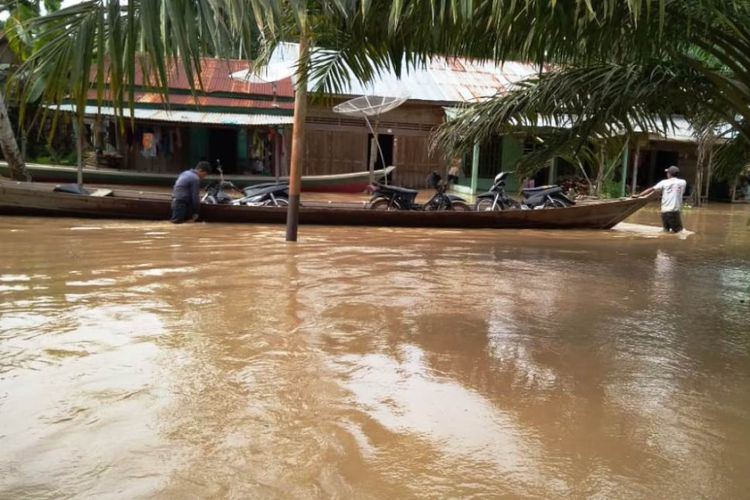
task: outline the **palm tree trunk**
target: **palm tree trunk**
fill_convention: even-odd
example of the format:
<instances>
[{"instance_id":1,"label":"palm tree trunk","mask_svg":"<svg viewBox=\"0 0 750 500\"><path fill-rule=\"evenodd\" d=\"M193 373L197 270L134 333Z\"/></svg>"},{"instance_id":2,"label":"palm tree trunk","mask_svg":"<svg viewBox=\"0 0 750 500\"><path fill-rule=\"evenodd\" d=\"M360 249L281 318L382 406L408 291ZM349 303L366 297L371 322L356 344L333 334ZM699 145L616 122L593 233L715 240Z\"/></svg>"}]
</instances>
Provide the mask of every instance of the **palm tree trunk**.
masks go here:
<instances>
[{"instance_id":1,"label":"palm tree trunk","mask_svg":"<svg viewBox=\"0 0 750 500\"><path fill-rule=\"evenodd\" d=\"M24 160L19 150L9 118L2 89L0 89L0 146L5 159L8 164L11 178L18 180L30 181L31 178L26 169Z\"/></svg>"},{"instance_id":2,"label":"palm tree trunk","mask_svg":"<svg viewBox=\"0 0 750 500\"><path fill-rule=\"evenodd\" d=\"M605 163L604 152L600 148L598 156L599 165L595 182L593 195L598 197L601 196L605 175L607 168Z\"/></svg>"},{"instance_id":3,"label":"palm tree trunk","mask_svg":"<svg viewBox=\"0 0 750 500\"><path fill-rule=\"evenodd\" d=\"M704 184L707 184L707 180L708 172L711 167L713 145L715 141L714 134L710 131L701 131L698 137L696 168L696 176L692 196L695 206L699 207L703 205L703 198Z\"/></svg>"},{"instance_id":4,"label":"palm tree trunk","mask_svg":"<svg viewBox=\"0 0 750 500\"><path fill-rule=\"evenodd\" d=\"M301 78L295 90L294 110L289 181L289 203L287 211L286 241L297 242L301 182L301 175L304 152L305 130L305 122L307 111L307 78ZM299 53L299 62L306 65L309 52L306 30L304 30L300 38Z\"/></svg>"}]
</instances>

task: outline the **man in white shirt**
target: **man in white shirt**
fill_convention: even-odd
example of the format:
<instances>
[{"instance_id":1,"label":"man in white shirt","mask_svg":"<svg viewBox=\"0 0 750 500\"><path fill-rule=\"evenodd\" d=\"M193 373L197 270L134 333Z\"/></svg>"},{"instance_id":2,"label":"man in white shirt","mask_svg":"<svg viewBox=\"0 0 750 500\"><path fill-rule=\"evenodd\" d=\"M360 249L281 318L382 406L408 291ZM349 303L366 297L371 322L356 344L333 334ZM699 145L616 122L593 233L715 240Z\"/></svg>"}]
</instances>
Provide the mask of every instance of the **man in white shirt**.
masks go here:
<instances>
[{"instance_id":1,"label":"man in white shirt","mask_svg":"<svg viewBox=\"0 0 750 500\"><path fill-rule=\"evenodd\" d=\"M642 192L639 197L649 197L653 192L658 191L662 192L661 207L661 214L664 231L677 233L683 230L680 212L682 204L682 200L687 184L686 180L677 178L679 172L679 168L675 166L671 166L664 170L667 175L667 179L662 180L652 187Z\"/></svg>"}]
</instances>

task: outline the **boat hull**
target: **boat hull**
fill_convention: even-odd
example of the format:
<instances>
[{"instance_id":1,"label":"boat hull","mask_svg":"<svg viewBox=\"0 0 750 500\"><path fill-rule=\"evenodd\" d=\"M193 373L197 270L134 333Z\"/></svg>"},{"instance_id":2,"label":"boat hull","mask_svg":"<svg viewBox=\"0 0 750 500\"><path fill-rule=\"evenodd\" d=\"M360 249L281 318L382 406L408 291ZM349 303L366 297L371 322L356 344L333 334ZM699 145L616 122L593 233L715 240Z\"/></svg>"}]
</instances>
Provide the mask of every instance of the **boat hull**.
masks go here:
<instances>
[{"instance_id":1,"label":"boat hull","mask_svg":"<svg viewBox=\"0 0 750 500\"><path fill-rule=\"evenodd\" d=\"M87 184L127 185L140 186L172 186L178 174L153 173L101 168L84 168L83 177ZM302 190L308 192L360 193L366 190L370 183L370 175L368 171L350 173L309 176L302 176ZM57 182L64 183L77 181L77 167L55 165L27 164L27 169L33 180L39 182ZM230 181L240 188L261 183L273 182L277 178L266 176L238 175L225 175L225 180ZM396 167L387 168L373 171L374 179L379 180ZM9 173L7 163L0 161L0 175L8 177ZM219 176L211 175L203 182L206 184L212 181L219 180ZM284 182L288 181L288 177L280 177L279 181Z\"/></svg>"},{"instance_id":2,"label":"boat hull","mask_svg":"<svg viewBox=\"0 0 750 500\"><path fill-rule=\"evenodd\" d=\"M495 212L414 211L381 211L367 209L364 203L305 203L300 207L299 222L305 224L396 227L558 229L609 229L642 207L648 201L644 199L621 199L554 209L536 210L511 210ZM3 181L0 185L0 214L86 217L124 219L167 220L170 213L170 199L168 194L133 191L114 191L112 196L100 197L53 192L53 186L41 184ZM208 222L251 223L286 223L286 208L221 205L201 205L201 220Z\"/></svg>"}]
</instances>

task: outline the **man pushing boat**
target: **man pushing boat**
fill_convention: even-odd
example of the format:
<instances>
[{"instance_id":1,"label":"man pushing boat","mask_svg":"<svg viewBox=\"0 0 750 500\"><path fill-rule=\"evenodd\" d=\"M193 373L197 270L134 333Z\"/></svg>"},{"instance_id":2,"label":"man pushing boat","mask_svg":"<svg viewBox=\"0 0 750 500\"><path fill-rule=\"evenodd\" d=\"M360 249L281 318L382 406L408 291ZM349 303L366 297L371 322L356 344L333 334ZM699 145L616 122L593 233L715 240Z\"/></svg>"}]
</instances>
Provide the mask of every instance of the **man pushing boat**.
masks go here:
<instances>
[{"instance_id":1,"label":"man pushing boat","mask_svg":"<svg viewBox=\"0 0 750 500\"><path fill-rule=\"evenodd\" d=\"M680 212L682 205L682 200L687 184L685 180L677 177L679 173L679 168L675 166L671 166L664 170L668 179L662 180L652 187L645 190L639 195L633 197L647 197L656 192L661 192L661 215L664 232L671 232L678 233L683 230Z\"/></svg>"},{"instance_id":2,"label":"man pushing boat","mask_svg":"<svg viewBox=\"0 0 750 500\"><path fill-rule=\"evenodd\" d=\"M176 224L191 221L195 221L198 217L200 205L200 181L209 175L211 167L208 161L199 161L193 169L182 172L176 181L173 188L171 206L171 216L170 221Z\"/></svg>"}]
</instances>

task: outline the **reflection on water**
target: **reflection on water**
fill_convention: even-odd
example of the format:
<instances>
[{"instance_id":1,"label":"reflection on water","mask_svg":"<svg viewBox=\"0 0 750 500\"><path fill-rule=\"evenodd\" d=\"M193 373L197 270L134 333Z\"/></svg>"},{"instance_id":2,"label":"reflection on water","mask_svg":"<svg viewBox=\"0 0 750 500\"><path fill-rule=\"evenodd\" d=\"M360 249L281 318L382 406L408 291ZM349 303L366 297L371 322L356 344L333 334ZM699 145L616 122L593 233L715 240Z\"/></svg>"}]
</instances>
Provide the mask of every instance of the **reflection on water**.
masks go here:
<instances>
[{"instance_id":1,"label":"reflection on water","mask_svg":"<svg viewBox=\"0 0 750 500\"><path fill-rule=\"evenodd\" d=\"M679 238L652 230L659 214L649 208L611 232L489 231L302 227L298 245L284 244L282 227L9 218L1 218L0 305L0 498L26 498L71 496L132 498L140 496L199 497L546 497L735 498L747 495L750 465L750 234L747 208L720 206L685 213L686 226L695 233Z\"/></svg>"}]
</instances>

